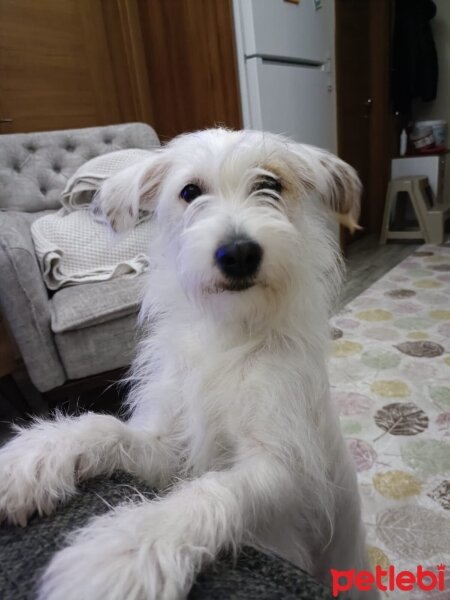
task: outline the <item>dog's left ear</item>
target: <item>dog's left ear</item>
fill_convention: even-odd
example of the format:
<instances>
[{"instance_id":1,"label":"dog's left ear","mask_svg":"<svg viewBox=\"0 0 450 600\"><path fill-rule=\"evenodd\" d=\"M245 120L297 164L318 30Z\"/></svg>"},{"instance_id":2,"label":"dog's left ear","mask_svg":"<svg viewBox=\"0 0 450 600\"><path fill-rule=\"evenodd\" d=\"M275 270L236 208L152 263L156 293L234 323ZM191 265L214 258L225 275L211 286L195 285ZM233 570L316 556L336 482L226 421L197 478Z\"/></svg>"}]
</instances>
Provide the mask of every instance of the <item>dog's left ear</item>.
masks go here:
<instances>
[{"instance_id":1,"label":"dog's left ear","mask_svg":"<svg viewBox=\"0 0 450 600\"><path fill-rule=\"evenodd\" d=\"M355 169L334 155L324 150L309 145L293 144L291 149L303 163L303 167L307 169L307 180L306 184L317 192L327 208L335 214L338 222L346 227L352 232L359 228L358 221L360 210L360 200L362 188L361 182Z\"/></svg>"},{"instance_id":2,"label":"dog's left ear","mask_svg":"<svg viewBox=\"0 0 450 600\"><path fill-rule=\"evenodd\" d=\"M135 226L142 216L151 212L162 182L169 168L165 150L157 150L149 157L136 164L121 170L107 179L99 189L91 205L91 209L95 217L106 220L116 232L123 232Z\"/></svg>"}]
</instances>

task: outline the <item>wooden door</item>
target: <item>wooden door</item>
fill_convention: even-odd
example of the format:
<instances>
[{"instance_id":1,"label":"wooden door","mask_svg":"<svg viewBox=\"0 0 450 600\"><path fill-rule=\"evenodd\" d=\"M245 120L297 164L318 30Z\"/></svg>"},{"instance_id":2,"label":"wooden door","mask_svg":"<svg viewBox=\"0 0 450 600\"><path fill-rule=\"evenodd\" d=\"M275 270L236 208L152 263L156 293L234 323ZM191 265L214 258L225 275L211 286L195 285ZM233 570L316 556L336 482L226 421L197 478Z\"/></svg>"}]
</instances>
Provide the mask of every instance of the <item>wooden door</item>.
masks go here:
<instances>
[{"instance_id":1,"label":"wooden door","mask_svg":"<svg viewBox=\"0 0 450 600\"><path fill-rule=\"evenodd\" d=\"M388 181L391 152L391 132L392 124L389 105L389 65L390 19L391 0L336 0L336 62L337 96L338 152L343 159L356 168L362 181L364 190L362 199L360 225L364 228L360 235L368 232L379 234L383 213L385 193Z\"/></svg>"},{"instance_id":2,"label":"wooden door","mask_svg":"<svg viewBox=\"0 0 450 600\"><path fill-rule=\"evenodd\" d=\"M0 0L0 133L11 133L96 126L135 120L151 121L151 106L146 77L146 70L142 63L143 52L139 29L130 37L125 34L136 25L137 7L134 0L23 0ZM138 80L139 86L133 85Z\"/></svg>"},{"instance_id":3,"label":"wooden door","mask_svg":"<svg viewBox=\"0 0 450 600\"><path fill-rule=\"evenodd\" d=\"M231 0L138 0L140 16L154 110L155 127L162 139L168 139L180 133L222 124L237 129L241 127L240 104Z\"/></svg>"},{"instance_id":4,"label":"wooden door","mask_svg":"<svg viewBox=\"0 0 450 600\"><path fill-rule=\"evenodd\" d=\"M370 6L368 0L339 0L336 4L336 62L337 96L338 152L340 157L351 165L357 170L363 185L363 195L361 207L360 225L366 230L368 224L368 204L370 149L370 113L372 105L369 68L370 62L370 51L368 35L370 28Z\"/></svg>"}]
</instances>

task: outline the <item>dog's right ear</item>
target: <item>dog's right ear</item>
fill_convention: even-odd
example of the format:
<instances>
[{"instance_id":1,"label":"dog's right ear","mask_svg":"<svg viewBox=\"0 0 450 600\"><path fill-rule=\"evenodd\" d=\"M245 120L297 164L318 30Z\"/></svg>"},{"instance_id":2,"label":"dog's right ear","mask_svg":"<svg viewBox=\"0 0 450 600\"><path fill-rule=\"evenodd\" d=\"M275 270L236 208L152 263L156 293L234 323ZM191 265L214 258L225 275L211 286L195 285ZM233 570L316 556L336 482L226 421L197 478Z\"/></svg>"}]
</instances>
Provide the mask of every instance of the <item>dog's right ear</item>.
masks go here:
<instances>
[{"instance_id":1,"label":"dog's right ear","mask_svg":"<svg viewBox=\"0 0 450 600\"><path fill-rule=\"evenodd\" d=\"M144 214L152 212L152 205L157 197L160 185L168 169L168 165L164 151L156 151L154 155L120 171L108 178L99 189L91 205L91 210L96 218L103 220L109 223L114 231L121 232L133 228Z\"/></svg>"},{"instance_id":2,"label":"dog's right ear","mask_svg":"<svg viewBox=\"0 0 450 600\"><path fill-rule=\"evenodd\" d=\"M333 154L322 149L313 146L300 144L292 144L291 149L302 161L303 170L306 166L304 178L306 185L318 193L325 207L335 215L339 223L349 229L352 233L361 227L357 224L360 211L361 183L357 173L354 168Z\"/></svg>"}]
</instances>

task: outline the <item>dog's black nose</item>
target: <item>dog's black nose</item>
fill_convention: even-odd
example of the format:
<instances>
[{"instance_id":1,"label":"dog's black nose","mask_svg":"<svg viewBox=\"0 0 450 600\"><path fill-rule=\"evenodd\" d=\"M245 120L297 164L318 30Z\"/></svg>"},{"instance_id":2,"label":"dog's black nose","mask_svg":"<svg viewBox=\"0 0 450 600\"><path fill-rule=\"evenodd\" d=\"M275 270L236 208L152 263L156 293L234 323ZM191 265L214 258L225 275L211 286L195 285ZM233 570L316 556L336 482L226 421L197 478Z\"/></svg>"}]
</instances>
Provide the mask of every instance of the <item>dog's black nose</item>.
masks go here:
<instances>
[{"instance_id":1,"label":"dog's black nose","mask_svg":"<svg viewBox=\"0 0 450 600\"><path fill-rule=\"evenodd\" d=\"M263 252L259 244L248 239L238 238L218 248L215 254L216 263L220 269L227 277L236 278L251 277L256 273L261 262Z\"/></svg>"}]
</instances>

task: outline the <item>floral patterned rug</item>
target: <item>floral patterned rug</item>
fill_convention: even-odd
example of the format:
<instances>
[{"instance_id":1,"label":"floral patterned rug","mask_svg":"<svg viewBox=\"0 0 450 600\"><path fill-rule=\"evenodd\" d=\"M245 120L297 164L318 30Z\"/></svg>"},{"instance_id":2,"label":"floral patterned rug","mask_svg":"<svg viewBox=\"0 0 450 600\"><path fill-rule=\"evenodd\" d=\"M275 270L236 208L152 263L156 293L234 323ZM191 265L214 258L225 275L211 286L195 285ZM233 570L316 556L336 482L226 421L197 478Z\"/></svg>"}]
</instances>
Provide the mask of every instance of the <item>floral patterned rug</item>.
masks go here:
<instances>
[{"instance_id":1,"label":"floral patterned rug","mask_svg":"<svg viewBox=\"0 0 450 600\"><path fill-rule=\"evenodd\" d=\"M446 592L387 592L384 597L436 600L450 600L450 243L439 246L424 245L348 305L332 319L333 345L330 367L332 394L339 409L342 429L356 464L363 503L363 517L367 527L372 563L383 566L394 565L396 571L408 569L415 572L418 564L436 571L438 564L446 564Z\"/></svg>"}]
</instances>

